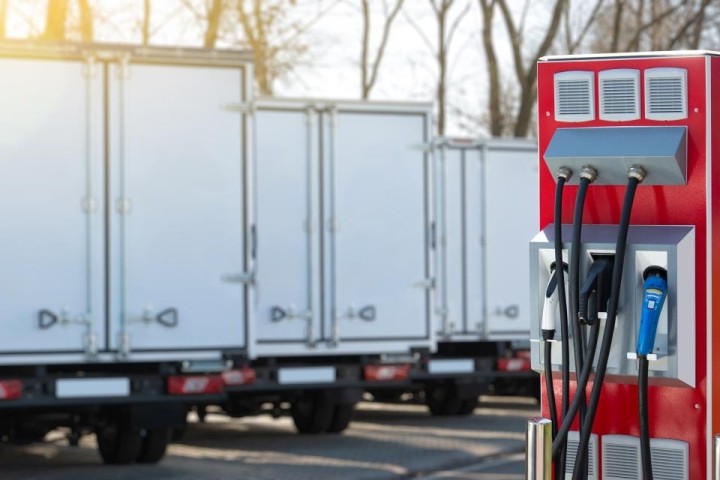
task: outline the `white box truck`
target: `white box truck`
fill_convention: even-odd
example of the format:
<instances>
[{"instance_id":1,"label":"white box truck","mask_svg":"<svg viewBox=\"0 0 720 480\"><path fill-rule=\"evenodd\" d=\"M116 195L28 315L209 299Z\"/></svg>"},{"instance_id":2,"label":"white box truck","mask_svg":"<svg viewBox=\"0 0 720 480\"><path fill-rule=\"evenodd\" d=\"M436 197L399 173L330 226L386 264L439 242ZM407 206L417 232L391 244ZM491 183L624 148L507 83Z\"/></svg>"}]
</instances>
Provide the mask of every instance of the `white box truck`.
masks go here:
<instances>
[{"instance_id":1,"label":"white box truck","mask_svg":"<svg viewBox=\"0 0 720 480\"><path fill-rule=\"evenodd\" d=\"M437 301L433 316L438 348L411 374L412 388L427 404L431 413L437 415L463 415L473 412L480 395L492 388L498 393L538 396L539 378L530 368L529 356L528 267L525 253L527 241L534 235L538 221L537 147L534 141L515 139L496 139L478 140L438 138L429 147L434 155L434 203L435 219L432 249L436 274L434 284ZM407 389L375 388L370 391L379 400L395 400Z\"/></svg>"},{"instance_id":2,"label":"white box truck","mask_svg":"<svg viewBox=\"0 0 720 480\"><path fill-rule=\"evenodd\" d=\"M438 215L439 247L436 251L438 269L437 351L430 360L423 381L426 387L426 402L434 414L470 413L476 402L477 394L491 384L497 393L522 393L537 396L540 382L528 364L530 314L527 308L529 268L526 259L526 244L539 220L537 149L535 141L516 139L492 139L475 141L442 139L435 144L437 175L436 203Z\"/></svg>"},{"instance_id":3,"label":"white box truck","mask_svg":"<svg viewBox=\"0 0 720 480\"><path fill-rule=\"evenodd\" d=\"M248 54L233 52L212 52L184 49L58 46L7 43L0 46L0 438L13 442L36 441L57 426L67 427L72 444L84 433L95 431L102 459L107 463L156 462L163 456L171 428L183 426L188 405L224 402L224 383L241 381L252 328L245 320L249 260L246 250L247 116L231 107L249 101L251 70Z\"/></svg>"},{"instance_id":4,"label":"white box truck","mask_svg":"<svg viewBox=\"0 0 720 480\"><path fill-rule=\"evenodd\" d=\"M435 345L432 286L433 266L431 254L432 201L431 197L432 157L423 147L431 140L431 104L263 99L253 106L255 147L253 171L254 206L251 227L255 273L249 312L255 335L252 348L255 383L228 389L230 399L224 410L235 416L261 411L263 404L271 403L275 412L288 403L299 432L339 432L347 426L354 406L369 384L407 385L410 372Z\"/></svg>"}]
</instances>

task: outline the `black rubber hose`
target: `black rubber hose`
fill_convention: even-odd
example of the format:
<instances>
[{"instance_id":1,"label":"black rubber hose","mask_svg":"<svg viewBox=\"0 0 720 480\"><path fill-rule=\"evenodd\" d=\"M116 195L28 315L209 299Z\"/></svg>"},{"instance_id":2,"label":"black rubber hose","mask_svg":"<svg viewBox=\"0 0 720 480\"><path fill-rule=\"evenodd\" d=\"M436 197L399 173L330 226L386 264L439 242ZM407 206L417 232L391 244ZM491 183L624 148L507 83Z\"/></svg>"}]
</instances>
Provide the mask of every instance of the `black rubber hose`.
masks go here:
<instances>
[{"instance_id":1,"label":"black rubber hose","mask_svg":"<svg viewBox=\"0 0 720 480\"><path fill-rule=\"evenodd\" d=\"M572 330L576 376L583 369L584 346L584 332L579 321L580 271L580 250L584 208L587 189L591 182L588 178L581 178L574 208L572 237L569 267L570 310L571 314L570 323ZM575 395L580 396L579 419L581 430L586 414L586 396L585 389L577 389ZM582 470L586 468L581 465Z\"/></svg>"},{"instance_id":2,"label":"black rubber hose","mask_svg":"<svg viewBox=\"0 0 720 480\"><path fill-rule=\"evenodd\" d=\"M582 372L577 383L577 391L586 389L590 376L599 336L600 322L596 321L591 327L588 343L588 348ZM557 430L556 436L552 446L552 452L553 458L559 456L565 443L566 439L574 418L578 411L581 397L576 395L570 405L566 416L565 416L561 425Z\"/></svg>"},{"instance_id":3,"label":"black rubber hose","mask_svg":"<svg viewBox=\"0 0 720 480\"><path fill-rule=\"evenodd\" d=\"M648 377L649 363L647 357L643 355L638 357L639 364L638 381L638 396L639 418L640 437L641 459L643 480L653 480L650 445L649 422L648 393Z\"/></svg>"},{"instance_id":4,"label":"black rubber hose","mask_svg":"<svg viewBox=\"0 0 720 480\"><path fill-rule=\"evenodd\" d=\"M573 480L577 479L582 470L583 460L587 453L589 442L600 397L609 358L617 314L626 247L629 224L635 193L640 180L634 177L629 177L623 205L616 244L610 296L608 303L607 318L594 381L583 426L581 430L573 476Z\"/></svg>"},{"instance_id":5,"label":"black rubber hose","mask_svg":"<svg viewBox=\"0 0 720 480\"><path fill-rule=\"evenodd\" d=\"M573 228L571 248L571 254L569 264L570 311L571 313L570 323L572 330L576 372L580 372L583 366L584 346L582 331L578 316L580 291L580 249L583 220L583 214L587 189L591 182L586 178L581 178L575 204L573 220ZM585 395L584 390L578 393L582 396L580 406L580 425L582 429L585 412Z\"/></svg>"},{"instance_id":6,"label":"black rubber hose","mask_svg":"<svg viewBox=\"0 0 720 480\"><path fill-rule=\"evenodd\" d=\"M550 412L550 417L552 424L552 435L554 440L558 426L558 420L557 411L554 393L552 373L552 341L547 341L543 343L545 347L544 356L544 372L548 405Z\"/></svg>"},{"instance_id":7,"label":"black rubber hose","mask_svg":"<svg viewBox=\"0 0 720 480\"><path fill-rule=\"evenodd\" d=\"M563 247L562 232L562 210L563 190L566 178L558 175L555 195L554 216L554 243L557 284L561 339L561 378L562 382L561 395L561 411L564 420L567 414L569 403L569 357L568 330L567 301L564 277L565 272L562 251ZM566 458L565 441L563 441L558 463L555 469L558 478L565 479L565 462Z\"/></svg>"}]
</instances>

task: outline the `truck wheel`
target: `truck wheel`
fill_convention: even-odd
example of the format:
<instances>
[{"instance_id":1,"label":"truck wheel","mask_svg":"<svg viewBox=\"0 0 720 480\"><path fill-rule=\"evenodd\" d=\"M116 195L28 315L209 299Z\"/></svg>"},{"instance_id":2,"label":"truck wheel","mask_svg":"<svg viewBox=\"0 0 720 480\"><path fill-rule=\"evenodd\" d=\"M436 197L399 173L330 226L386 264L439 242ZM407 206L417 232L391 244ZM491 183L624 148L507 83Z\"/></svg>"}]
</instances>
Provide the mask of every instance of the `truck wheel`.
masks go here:
<instances>
[{"instance_id":1,"label":"truck wheel","mask_svg":"<svg viewBox=\"0 0 720 480\"><path fill-rule=\"evenodd\" d=\"M341 433L348 427L352 419L355 407L355 404L339 404L335 406L333 418L329 427L327 430L328 433Z\"/></svg>"},{"instance_id":2,"label":"truck wheel","mask_svg":"<svg viewBox=\"0 0 720 480\"><path fill-rule=\"evenodd\" d=\"M479 403L477 399L467 399L462 401L460 407L458 411L458 415L463 415L463 416L472 414Z\"/></svg>"},{"instance_id":3,"label":"truck wheel","mask_svg":"<svg viewBox=\"0 0 720 480\"><path fill-rule=\"evenodd\" d=\"M147 464L159 462L164 456L172 434L172 430L167 428L160 428L147 430L142 440L140 451L136 459L137 463L145 463Z\"/></svg>"},{"instance_id":4,"label":"truck wheel","mask_svg":"<svg viewBox=\"0 0 720 480\"><path fill-rule=\"evenodd\" d=\"M299 433L304 434L317 434L325 432L330 428L335 412L333 405L314 396L300 398L292 404L291 413L295 426Z\"/></svg>"},{"instance_id":5,"label":"truck wheel","mask_svg":"<svg viewBox=\"0 0 720 480\"><path fill-rule=\"evenodd\" d=\"M128 464L134 462L140 453L143 441L140 431L134 431L124 426L119 423L111 423L96 429L96 435L99 453L105 464Z\"/></svg>"},{"instance_id":6,"label":"truck wheel","mask_svg":"<svg viewBox=\"0 0 720 480\"><path fill-rule=\"evenodd\" d=\"M433 387L427 388L425 393L426 403L432 415L437 416L441 416L458 415L462 406L462 402L458 396L454 388L450 386L437 386Z\"/></svg>"}]
</instances>

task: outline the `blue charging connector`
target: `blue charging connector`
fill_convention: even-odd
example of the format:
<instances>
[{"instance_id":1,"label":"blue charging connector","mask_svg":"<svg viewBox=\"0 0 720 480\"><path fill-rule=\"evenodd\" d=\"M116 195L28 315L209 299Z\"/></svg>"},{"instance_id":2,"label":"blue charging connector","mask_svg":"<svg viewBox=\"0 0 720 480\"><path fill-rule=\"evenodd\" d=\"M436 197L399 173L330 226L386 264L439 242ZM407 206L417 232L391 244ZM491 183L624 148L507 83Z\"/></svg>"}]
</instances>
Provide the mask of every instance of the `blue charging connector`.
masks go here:
<instances>
[{"instance_id":1,"label":"blue charging connector","mask_svg":"<svg viewBox=\"0 0 720 480\"><path fill-rule=\"evenodd\" d=\"M646 269L643 275L644 279L643 290L643 300L639 331L638 330L637 353L638 356L647 356L653 352L659 318L667 295L667 274L666 270L660 267L653 266Z\"/></svg>"}]
</instances>

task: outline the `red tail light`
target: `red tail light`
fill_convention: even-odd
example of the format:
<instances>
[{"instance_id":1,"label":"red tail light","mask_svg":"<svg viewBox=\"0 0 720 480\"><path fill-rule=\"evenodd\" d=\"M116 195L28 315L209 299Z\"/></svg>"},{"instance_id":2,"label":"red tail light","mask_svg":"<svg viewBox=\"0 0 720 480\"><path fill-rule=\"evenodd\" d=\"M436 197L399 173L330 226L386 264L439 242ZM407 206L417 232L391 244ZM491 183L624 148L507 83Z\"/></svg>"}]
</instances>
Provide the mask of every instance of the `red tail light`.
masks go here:
<instances>
[{"instance_id":1,"label":"red tail light","mask_svg":"<svg viewBox=\"0 0 720 480\"><path fill-rule=\"evenodd\" d=\"M19 380L2 380L0 383L0 400L13 400L21 398L23 390L23 383Z\"/></svg>"},{"instance_id":2,"label":"red tail light","mask_svg":"<svg viewBox=\"0 0 720 480\"><path fill-rule=\"evenodd\" d=\"M254 383L256 379L256 373L254 369L247 367L243 367L243 368L231 370L224 372L221 375L224 385L229 386L246 385Z\"/></svg>"},{"instance_id":3,"label":"red tail light","mask_svg":"<svg viewBox=\"0 0 720 480\"><path fill-rule=\"evenodd\" d=\"M531 370L531 365L530 360L525 358L502 358L498 360L498 370L503 371L510 372Z\"/></svg>"},{"instance_id":4,"label":"red tail light","mask_svg":"<svg viewBox=\"0 0 720 480\"><path fill-rule=\"evenodd\" d=\"M168 393L172 395L205 394L210 394L221 393L223 390L223 379L218 375L200 375L186 376L172 376L168 377Z\"/></svg>"},{"instance_id":5,"label":"red tail light","mask_svg":"<svg viewBox=\"0 0 720 480\"><path fill-rule=\"evenodd\" d=\"M368 365L364 367L364 378L368 381L397 381L406 380L409 376L411 368L411 364L401 364L397 365Z\"/></svg>"}]
</instances>

